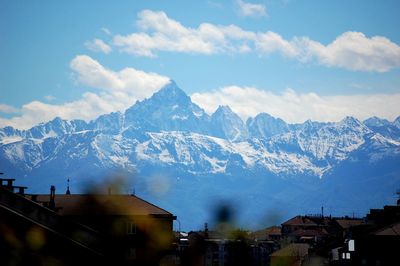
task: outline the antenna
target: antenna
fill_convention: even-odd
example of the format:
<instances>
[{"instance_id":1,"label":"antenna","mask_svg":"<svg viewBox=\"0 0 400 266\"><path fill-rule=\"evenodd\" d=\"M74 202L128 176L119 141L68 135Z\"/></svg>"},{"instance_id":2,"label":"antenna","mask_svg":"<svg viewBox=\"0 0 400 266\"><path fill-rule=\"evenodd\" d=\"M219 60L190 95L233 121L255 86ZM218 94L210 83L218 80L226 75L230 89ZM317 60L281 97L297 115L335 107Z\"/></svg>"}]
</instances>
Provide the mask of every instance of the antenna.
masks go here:
<instances>
[{"instance_id":1,"label":"antenna","mask_svg":"<svg viewBox=\"0 0 400 266\"><path fill-rule=\"evenodd\" d=\"M68 177L67 180L67 188L66 195L70 195L71 194L70 189L70 185L69 187L70 183L70 179Z\"/></svg>"}]
</instances>

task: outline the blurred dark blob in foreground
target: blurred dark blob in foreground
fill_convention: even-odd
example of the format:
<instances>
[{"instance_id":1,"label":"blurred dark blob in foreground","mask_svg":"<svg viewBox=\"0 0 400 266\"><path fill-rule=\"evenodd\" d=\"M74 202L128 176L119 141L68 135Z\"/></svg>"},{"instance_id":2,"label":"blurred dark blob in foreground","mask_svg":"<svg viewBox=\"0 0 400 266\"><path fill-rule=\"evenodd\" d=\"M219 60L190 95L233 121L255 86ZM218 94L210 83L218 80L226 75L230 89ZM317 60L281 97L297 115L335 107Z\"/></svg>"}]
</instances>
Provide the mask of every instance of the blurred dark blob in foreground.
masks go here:
<instances>
[{"instance_id":1,"label":"blurred dark blob in foreground","mask_svg":"<svg viewBox=\"0 0 400 266\"><path fill-rule=\"evenodd\" d=\"M112 182L96 187L84 194L74 194L68 187L64 194L57 194L54 186L50 186L50 193L38 195L26 194L26 187L14 185L14 179L1 177L0 182L0 265L112 265L213 266L305 265L400 265L400 257L397 250L400 245L400 198L395 206L386 206L382 209L372 209L365 218L324 216L323 206L320 214L296 216L278 225L252 232L236 227L236 205L228 202L218 202L213 209L213 218L210 226L205 222L203 230L189 232L173 231L173 223L176 218L173 214L132 194L120 193L126 186L122 180ZM272 212L267 221L276 220L280 213Z\"/></svg>"}]
</instances>

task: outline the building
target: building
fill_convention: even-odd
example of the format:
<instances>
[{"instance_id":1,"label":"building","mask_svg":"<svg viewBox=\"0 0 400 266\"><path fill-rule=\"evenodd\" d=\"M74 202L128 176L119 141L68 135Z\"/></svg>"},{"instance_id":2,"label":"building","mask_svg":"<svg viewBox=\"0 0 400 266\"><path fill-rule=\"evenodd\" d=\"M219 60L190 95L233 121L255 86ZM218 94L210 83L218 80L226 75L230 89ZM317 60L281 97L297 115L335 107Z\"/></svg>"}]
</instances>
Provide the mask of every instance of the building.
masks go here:
<instances>
[{"instance_id":1,"label":"building","mask_svg":"<svg viewBox=\"0 0 400 266\"><path fill-rule=\"evenodd\" d=\"M260 230L252 232L250 236L255 240L258 241L280 241L281 239L282 234L281 231L282 230L280 226L273 226Z\"/></svg>"},{"instance_id":2,"label":"building","mask_svg":"<svg viewBox=\"0 0 400 266\"><path fill-rule=\"evenodd\" d=\"M52 187L49 195L25 195L25 187L13 186L14 179L4 179L0 180L0 213L2 218L0 224L1 244L5 246L8 251L1 259L11 264L19 259L9 254L15 254L27 260L32 260L32 256L38 260L38 264L43 264L43 260L47 259L63 262L63 265L82 264L81 262L90 262L90 264L104 265L115 264L121 265L135 263L142 265L158 265L159 261L171 252L173 237L173 222L176 218L171 213L136 196L132 195L96 194L69 194L55 194L55 188ZM28 238L32 234L32 239Z\"/></svg>"},{"instance_id":3,"label":"building","mask_svg":"<svg viewBox=\"0 0 400 266\"><path fill-rule=\"evenodd\" d=\"M331 264L334 265L400 265L399 246L400 248L400 205L395 206L386 206L382 209L371 209L369 214L366 217L365 222L358 225L351 226L347 232L345 239L340 246L332 249Z\"/></svg>"},{"instance_id":4,"label":"building","mask_svg":"<svg viewBox=\"0 0 400 266\"><path fill-rule=\"evenodd\" d=\"M324 241L329 235L328 231L330 227L331 219L327 217L319 216L296 216L282 223L282 237L291 242L297 242L318 243Z\"/></svg>"},{"instance_id":5,"label":"building","mask_svg":"<svg viewBox=\"0 0 400 266\"><path fill-rule=\"evenodd\" d=\"M305 243L291 243L285 247L279 250L278 250L271 254L271 266L278 266L282 265L293 266L301 266L304 260L305 261L306 260L308 255L309 245Z\"/></svg>"}]
</instances>

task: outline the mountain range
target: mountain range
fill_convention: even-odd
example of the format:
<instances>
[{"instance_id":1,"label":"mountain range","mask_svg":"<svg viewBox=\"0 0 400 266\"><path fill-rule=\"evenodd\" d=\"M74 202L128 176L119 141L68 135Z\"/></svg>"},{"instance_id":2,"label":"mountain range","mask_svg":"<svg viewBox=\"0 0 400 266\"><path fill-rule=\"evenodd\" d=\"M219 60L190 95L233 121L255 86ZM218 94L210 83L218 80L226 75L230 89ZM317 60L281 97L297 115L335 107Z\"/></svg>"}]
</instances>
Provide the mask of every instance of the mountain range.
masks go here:
<instances>
[{"instance_id":1,"label":"mountain range","mask_svg":"<svg viewBox=\"0 0 400 266\"><path fill-rule=\"evenodd\" d=\"M80 193L93 183L99 183L116 176L125 176L123 190L130 193L135 193L177 214L184 228L200 227L204 222L213 222L213 210L220 204L229 204L236 214L236 222L241 225L257 227L280 222L284 218L300 213L318 213L322 205L331 215L363 215L368 209L395 202L394 193L400 186L400 117L391 122L374 116L362 122L353 117L347 117L338 122L318 122L309 120L303 123L291 124L265 113L261 113L244 121L227 106L220 106L211 116L193 102L187 94L172 81L148 99L138 101L124 112L117 112L103 115L92 121L55 119L24 130L7 127L0 129L0 170L13 177L22 185L28 185L31 192L47 192L49 185L55 185L62 194L67 186L66 179L71 178L71 192Z\"/></svg>"}]
</instances>

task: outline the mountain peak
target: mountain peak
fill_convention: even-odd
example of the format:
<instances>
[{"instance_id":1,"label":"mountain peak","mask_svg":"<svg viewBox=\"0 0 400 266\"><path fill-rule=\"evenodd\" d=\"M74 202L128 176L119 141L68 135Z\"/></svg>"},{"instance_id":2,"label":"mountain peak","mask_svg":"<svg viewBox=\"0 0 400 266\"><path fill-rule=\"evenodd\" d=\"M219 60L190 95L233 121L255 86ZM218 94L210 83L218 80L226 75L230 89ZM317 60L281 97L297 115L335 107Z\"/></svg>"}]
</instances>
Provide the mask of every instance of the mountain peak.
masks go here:
<instances>
[{"instance_id":1,"label":"mountain peak","mask_svg":"<svg viewBox=\"0 0 400 266\"><path fill-rule=\"evenodd\" d=\"M252 137L267 138L276 135L284 133L288 131L288 125L282 119L273 117L269 114L265 113L259 113L256 117L248 119L246 123L250 133Z\"/></svg>"},{"instance_id":2,"label":"mountain peak","mask_svg":"<svg viewBox=\"0 0 400 266\"><path fill-rule=\"evenodd\" d=\"M149 99L161 99L164 101L172 100L173 101L182 101L182 100L186 101L190 101L190 97L181 89L178 86L173 80L170 80L170 82L160 89L160 90L153 94L153 96Z\"/></svg>"},{"instance_id":3,"label":"mountain peak","mask_svg":"<svg viewBox=\"0 0 400 266\"><path fill-rule=\"evenodd\" d=\"M363 121L364 124L368 126L376 127L383 126L387 126L391 124L388 120L379 118L375 116L373 116Z\"/></svg>"},{"instance_id":4,"label":"mountain peak","mask_svg":"<svg viewBox=\"0 0 400 266\"><path fill-rule=\"evenodd\" d=\"M358 119L351 116L346 116L346 117L342 119L339 123L344 124L358 126L362 125L362 124Z\"/></svg>"},{"instance_id":5,"label":"mountain peak","mask_svg":"<svg viewBox=\"0 0 400 266\"><path fill-rule=\"evenodd\" d=\"M371 131L368 127L356 118L355 118L351 116L346 116L346 117L337 123L336 122L337 127L343 130L357 131L358 132L363 133L363 134Z\"/></svg>"},{"instance_id":6,"label":"mountain peak","mask_svg":"<svg viewBox=\"0 0 400 266\"><path fill-rule=\"evenodd\" d=\"M219 106L215 112L213 113L216 114L225 114L225 115L234 113L229 106L225 105L219 105Z\"/></svg>"},{"instance_id":7,"label":"mountain peak","mask_svg":"<svg viewBox=\"0 0 400 266\"><path fill-rule=\"evenodd\" d=\"M125 111L125 126L138 126L144 128L148 131L160 131L164 130L183 131L190 131L198 133L202 133L206 132L206 124L208 123L209 117L201 108L192 102L190 97L171 79L170 82L154 94L149 98L137 103Z\"/></svg>"},{"instance_id":8,"label":"mountain peak","mask_svg":"<svg viewBox=\"0 0 400 266\"><path fill-rule=\"evenodd\" d=\"M212 114L211 119L212 129L214 136L228 139L232 141L239 141L245 139L248 135L246 127L243 121L237 114L233 112L229 106L220 105L216 111Z\"/></svg>"}]
</instances>

